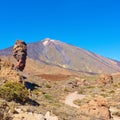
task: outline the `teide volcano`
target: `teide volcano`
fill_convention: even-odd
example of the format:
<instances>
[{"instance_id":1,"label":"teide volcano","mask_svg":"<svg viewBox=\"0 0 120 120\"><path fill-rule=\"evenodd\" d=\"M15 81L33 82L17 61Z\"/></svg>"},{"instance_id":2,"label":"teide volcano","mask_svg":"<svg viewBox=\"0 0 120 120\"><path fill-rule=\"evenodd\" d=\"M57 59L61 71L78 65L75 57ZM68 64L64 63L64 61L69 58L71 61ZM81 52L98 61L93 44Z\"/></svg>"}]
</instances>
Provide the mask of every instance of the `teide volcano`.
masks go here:
<instances>
[{"instance_id":1,"label":"teide volcano","mask_svg":"<svg viewBox=\"0 0 120 120\"><path fill-rule=\"evenodd\" d=\"M119 62L106 58L89 51L73 46L56 40L52 40L52 39L47 38L42 41L37 42L29 44L28 45L28 57L43 63L55 66L58 66L67 69L75 71L77 71L85 73L99 73L104 72L108 73L115 72L119 72L120 70ZM12 54L12 47L0 51L0 56L4 55L8 55L7 56Z\"/></svg>"}]
</instances>

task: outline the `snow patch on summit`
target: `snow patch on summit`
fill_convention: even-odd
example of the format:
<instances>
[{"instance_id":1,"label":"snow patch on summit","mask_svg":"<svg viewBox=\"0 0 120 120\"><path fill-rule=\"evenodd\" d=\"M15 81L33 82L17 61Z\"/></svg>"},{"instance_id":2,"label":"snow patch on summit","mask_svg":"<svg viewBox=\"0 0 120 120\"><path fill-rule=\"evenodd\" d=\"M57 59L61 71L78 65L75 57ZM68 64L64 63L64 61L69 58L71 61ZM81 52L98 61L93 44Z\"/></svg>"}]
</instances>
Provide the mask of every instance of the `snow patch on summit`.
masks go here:
<instances>
[{"instance_id":1,"label":"snow patch on summit","mask_svg":"<svg viewBox=\"0 0 120 120\"><path fill-rule=\"evenodd\" d=\"M49 44L51 42L55 42L55 40L47 38L43 41L43 45L45 46Z\"/></svg>"},{"instance_id":2,"label":"snow patch on summit","mask_svg":"<svg viewBox=\"0 0 120 120\"><path fill-rule=\"evenodd\" d=\"M46 46L48 44L49 40L47 40L43 42L43 45Z\"/></svg>"}]
</instances>

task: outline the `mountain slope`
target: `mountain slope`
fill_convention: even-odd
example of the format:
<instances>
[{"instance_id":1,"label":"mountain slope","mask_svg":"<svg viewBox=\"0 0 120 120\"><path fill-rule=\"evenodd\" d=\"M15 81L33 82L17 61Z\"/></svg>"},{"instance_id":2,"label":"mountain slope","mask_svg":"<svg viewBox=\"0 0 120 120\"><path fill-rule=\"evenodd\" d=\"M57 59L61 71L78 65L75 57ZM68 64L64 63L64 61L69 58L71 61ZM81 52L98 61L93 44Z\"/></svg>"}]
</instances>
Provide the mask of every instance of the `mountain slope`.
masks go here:
<instances>
[{"instance_id":1,"label":"mountain slope","mask_svg":"<svg viewBox=\"0 0 120 120\"><path fill-rule=\"evenodd\" d=\"M31 59L37 60L44 63L57 66L76 71L90 73L88 72L93 73L108 72L106 73L116 72L120 71L120 69L119 62L106 58L89 51L73 46L56 40L52 40L48 38L47 38L42 41L37 42L29 44L28 45L28 57L33 58ZM11 55L12 49L13 48L10 48L0 51L0 56L3 55Z\"/></svg>"}]
</instances>

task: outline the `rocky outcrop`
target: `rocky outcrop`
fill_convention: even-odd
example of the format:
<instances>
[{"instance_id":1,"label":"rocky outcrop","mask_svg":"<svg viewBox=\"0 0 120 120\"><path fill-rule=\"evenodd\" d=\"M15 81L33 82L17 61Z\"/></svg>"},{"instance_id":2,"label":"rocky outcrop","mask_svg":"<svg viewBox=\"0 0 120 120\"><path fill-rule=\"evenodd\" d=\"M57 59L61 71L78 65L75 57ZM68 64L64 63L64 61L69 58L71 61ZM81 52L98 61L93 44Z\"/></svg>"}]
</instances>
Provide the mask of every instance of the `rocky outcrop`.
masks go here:
<instances>
[{"instance_id":1,"label":"rocky outcrop","mask_svg":"<svg viewBox=\"0 0 120 120\"><path fill-rule=\"evenodd\" d=\"M48 111L45 115L45 117L43 114L30 112L23 112L22 110L18 109L17 112L17 114L15 114L11 117L13 117L13 120L58 120L58 117L53 114L52 113Z\"/></svg>"},{"instance_id":2,"label":"rocky outcrop","mask_svg":"<svg viewBox=\"0 0 120 120\"><path fill-rule=\"evenodd\" d=\"M112 84L113 83L113 79L112 75L108 74L104 74L102 75L101 75L98 81L98 83L102 84L103 85Z\"/></svg>"},{"instance_id":3,"label":"rocky outcrop","mask_svg":"<svg viewBox=\"0 0 120 120\"><path fill-rule=\"evenodd\" d=\"M0 84L1 86L4 82L8 81L17 82L23 82L25 78L23 75L19 75L21 74L17 71L13 69L14 66L10 60L6 58L1 58L0 65Z\"/></svg>"},{"instance_id":4,"label":"rocky outcrop","mask_svg":"<svg viewBox=\"0 0 120 120\"><path fill-rule=\"evenodd\" d=\"M27 45L24 41L20 40L17 40L13 48L13 55L14 57L17 61L18 62L15 68L21 71L23 71L26 63L27 51Z\"/></svg>"},{"instance_id":5,"label":"rocky outcrop","mask_svg":"<svg viewBox=\"0 0 120 120\"><path fill-rule=\"evenodd\" d=\"M93 118L97 120L97 119L106 120L111 120L112 117L111 116L108 103L106 99L104 97L100 96L97 97L97 98L84 105L83 104L80 108L80 112L85 115L88 116L90 117L88 118Z\"/></svg>"},{"instance_id":6,"label":"rocky outcrop","mask_svg":"<svg viewBox=\"0 0 120 120\"><path fill-rule=\"evenodd\" d=\"M24 109L18 108L20 107L11 106L14 104L10 103L5 102L7 101L0 100L0 120L58 120L58 117L51 112L47 111L45 115L41 114L42 113L32 112L34 111L30 112L31 111L27 112L27 109L23 106L20 106L23 108L24 107Z\"/></svg>"}]
</instances>

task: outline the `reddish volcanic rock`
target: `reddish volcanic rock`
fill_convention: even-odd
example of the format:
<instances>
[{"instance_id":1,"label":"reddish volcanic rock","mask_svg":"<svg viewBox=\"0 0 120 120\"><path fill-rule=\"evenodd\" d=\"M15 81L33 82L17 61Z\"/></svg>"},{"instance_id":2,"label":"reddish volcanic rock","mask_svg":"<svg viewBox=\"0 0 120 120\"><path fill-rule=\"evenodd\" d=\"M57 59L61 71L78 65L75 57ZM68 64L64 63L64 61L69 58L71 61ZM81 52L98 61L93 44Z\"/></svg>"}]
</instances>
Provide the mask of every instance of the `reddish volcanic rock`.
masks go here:
<instances>
[{"instance_id":1,"label":"reddish volcanic rock","mask_svg":"<svg viewBox=\"0 0 120 120\"><path fill-rule=\"evenodd\" d=\"M80 111L86 115L92 117L96 118L96 119L100 118L99 119L107 120L111 120L111 116L108 103L106 99L104 97L100 96L97 97L97 98L84 105L80 107Z\"/></svg>"}]
</instances>

